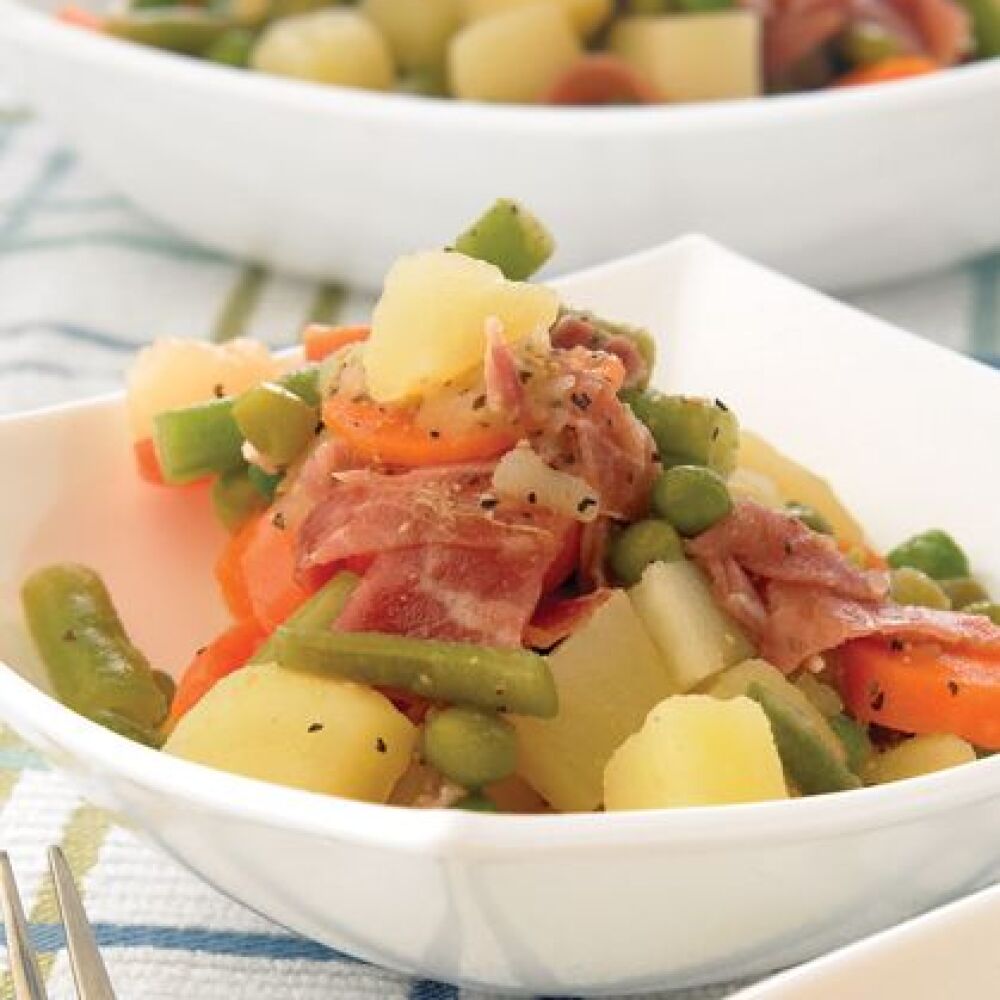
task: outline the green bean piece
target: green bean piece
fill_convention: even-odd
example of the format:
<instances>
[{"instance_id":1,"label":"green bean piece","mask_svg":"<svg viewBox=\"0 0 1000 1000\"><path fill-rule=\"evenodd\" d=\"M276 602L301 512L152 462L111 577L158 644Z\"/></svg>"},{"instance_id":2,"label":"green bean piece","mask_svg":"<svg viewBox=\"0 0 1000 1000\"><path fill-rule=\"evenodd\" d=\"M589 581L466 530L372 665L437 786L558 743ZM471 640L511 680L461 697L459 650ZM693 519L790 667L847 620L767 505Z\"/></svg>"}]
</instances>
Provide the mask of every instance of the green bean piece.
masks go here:
<instances>
[{"instance_id":1,"label":"green bean piece","mask_svg":"<svg viewBox=\"0 0 1000 1000\"><path fill-rule=\"evenodd\" d=\"M872 744L867 732L867 728L843 712L830 717L827 721L840 741L844 748L846 764L850 770L856 774L860 774L863 767L873 752Z\"/></svg>"},{"instance_id":2,"label":"green bean piece","mask_svg":"<svg viewBox=\"0 0 1000 1000\"><path fill-rule=\"evenodd\" d=\"M160 749L165 739L164 734L158 729L139 725L113 711L105 710L94 714L92 721L132 741L154 749Z\"/></svg>"},{"instance_id":3,"label":"green bean piece","mask_svg":"<svg viewBox=\"0 0 1000 1000\"><path fill-rule=\"evenodd\" d=\"M668 562L684 559L682 542L677 532L667 521L652 518L633 523L622 530L612 541L609 553L609 564L615 576L623 585L630 586L639 582L645 569L652 563L661 561Z\"/></svg>"},{"instance_id":4,"label":"green bean piece","mask_svg":"<svg viewBox=\"0 0 1000 1000\"><path fill-rule=\"evenodd\" d=\"M313 439L319 418L317 410L307 404L293 392L273 382L262 382L243 393L233 404L233 417L240 431L256 450L276 465L285 466L295 460Z\"/></svg>"},{"instance_id":5,"label":"green bean piece","mask_svg":"<svg viewBox=\"0 0 1000 1000\"><path fill-rule=\"evenodd\" d=\"M790 501L785 504L785 511L795 517L815 532L828 535L833 535L832 527L825 517L810 505L797 501Z\"/></svg>"},{"instance_id":6,"label":"green bean piece","mask_svg":"<svg viewBox=\"0 0 1000 1000\"><path fill-rule=\"evenodd\" d=\"M175 8L182 5L178 0L130 0L127 4L127 9L131 11L137 11L166 8ZM184 6L193 6L193 4L184 4Z\"/></svg>"},{"instance_id":7,"label":"green bean piece","mask_svg":"<svg viewBox=\"0 0 1000 1000\"><path fill-rule=\"evenodd\" d=\"M761 706L768 718L783 767L796 786L806 795L845 790L860 787L860 780L846 765L846 753L843 758L823 738L814 721L790 701L755 680L748 686L747 695Z\"/></svg>"},{"instance_id":8,"label":"green bean piece","mask_svg":"<svg viewBox=\"0 0 1000 1000\"><path fill-rule=\"evenodd\" d=\"M972 33L975 45L975 55L980 58L1000 57L1000 4L995 0L959 0L972 18Z\"/></svg>"},{"instance_id":9,"label":"green bean piece","mask_svg":"<svg viewBox=\"0 0 1000 1000\"><path fill-rule=\"evenodd\" d=\"M255 488L269 504L273 501L277 493L278 488L284 477L283 473L268 473L256 465L250 465L247 469L248 478Z\"/></svg>"},{"instance_id":10,"label":"green bean piece","mask_svg":"<svg viewBox=\"0 0 1000 1000\"><path fill-rule=\"evenodd\" d=\"M286 626L314 630L328 630L339 616L348 599L360 580L355 574L344 571L339 573L308 599L286 620ZM276 662L278 654L277 641L273 633L258 649L249 662L255 664Z\"/></svg>"},{"instance_id":11,"label":"green bean piece","mask_svg":"<svg viewBox=\"0 0 1000 1000\"><path fill-rule=\"evenodd\" d=\"M739 427L735 416L721 401L704 398L666 395L650 389L642 393L626 392L621 397L630 405L638 419L648 427L655 439L660 459L665 468L677 465L699 465L708 467L725 477L735 469L739 443Z\"/></svg>"},{"instance_id":12,"label":"green bean piece","mask_svg":"<svg viewBox=\"0 0 1000 1000\"><path fill-rule=\"evenodd\" d=\"M167 483L176 485L191 482L212 474L225 472L243 466L242 435L233 418L231 398L224 398L160 413L154 419L154 439L163 477Z\"/></svg>"},{"instance_id":13,"label":"green bean piece","mask_svg":"<svg viewBox=\"0 0 1000 1000\"><path fill-rule=\"evenodd\" d=\"M545 658L529 651L493 648L464 643L420 639L371 632L350 633L283 626L276 631L276 659L282 666L330 673L373 686L400 688L434 700L551 719L558 710L558 699L553 678Z\"/></svg>"},{"instance_id":14,"label":"green bean piece","mask_svg":"<svg viewBox=\"0 0 1000 1000\"><path fill-rule=\"evenodd\" d=\"M950 535L940 529L932 529L912 537L899 545L888 553L887 560L891 568L911 567L920 570L936 580L970 576L968 558Z\"/></svg>"},{"instance_id":15,"label":"green bean piece","mask_svg":"<svg viewBox=\"0 0 1000 1000\"><path fill-rule=\"evenodd\" d=\"M511 280L523 281L538 271L551 256L555 248L554 239L539 219L532 213L511 199L498 199L478 220L456 239L454 249L466 255L493 263Z\"/></svg>"},{"instance_id":16,"label":"green bean piece","mask_svg":"<svg viewBox=\"0 0 1000 1000\"><path fill-rule=\"evenodd\" d=\"M970 605L964 609L964 613L983 616L988 618L995 624L1000 626L1000 603L988 601L980 601Z\"/></svg>"},{"instance_id":17,"label":"green bean piece","mask_svg":"<svg viewBox=\"0 0 1000 1000\"><path fill-rule=\"evenodd\" d=\"M168 705L172 705L176 692L176 683L171 675L161 670L153 669L153 678L164 697Z\"/></svg>"},{"instance_id":18,"label":"green bean piece","mask_svg":"<svg viewBox=\"0 0 1000 1000\"><path fill-rule=\"evenodd\" d=\"M970 605L983 601L989 601L990 595L984 586L977 579L970 577L961 577L937 581L951 601L951 607L956 610L963 610Z\"/></svg>"},{"instance_id":19,"label":"green bean piece","mask_svg":"<svg viewBox=\"0 0 1000 1000\"><path fill-rule=\"evenodd\" d=\"M311 361L298 368L293 368L290 372L286 372L278 381L279 385L298 396L307 406L319 406L320 402L319 387L319 373L320 365L318 361Z\"/></svg>"},{"instance_id":20,"label":"green bean piece","mask_svg":"<svg viewBox=\"0 0 1000 1000\"><path fill-rule=\"evenodd\" d=\"M919 570L911 567L904 567L890 571L890 595L895 602L902 605L920 606L942 610L949 610L952 604L946 593L935 580Z\"/></svg>"},{"instance_id":21,"label":"green bean piece","mask_svg":"<svg viewBox=\"0 0 1000 1000\"><path fill-rule=\"evenodd\" d=\"M268 502L251 480L248 467L231 470L220 475L212 485L212 501L216 515L229 532L234 533L254 514L266 508Z\"/></svg>"},{"instance_id":22,"label":"green bean piece","mask_svg":"<svg viewBox=\"0 0 1000 1000\"><path fill-rule=\"evenodd\" d=\"M20 597L28 626L57 698L69 707L95 721L110 718L109 712L141 730L155 731L168 715L169 703L146 657L131 643L99 575L83 565L57 564L36 571L23 583Z\"/></svg>"},{"instance_id":23,"label":"green bean piece","mask_svg":"<svg viewBox=\"0 0 1000 1000\"><path fill-rule=\"evenodd\" d=\"M182 54L200 55L233 27L231 20L191 7L173 7L107 15L104 21L105 32L118 38Z\"/></svg>"},{"instance_id":24,"label":"green bean piece","mask_svg":"<svg viewBox=\"0 0 1000 1000\"><path fill-rule=\"evenodd\" d=\"M841 53L851 64L861 67L868 66L902 53L902 47L899 39L882 26L873 22L858 21L847 28L841 37L840 48Z\"/></svg>"},{"instance_id":25,"label":"green bean piece","mask_svg":"<svg viewBox=\"0 0 1000 1000\"><path fill-rule=\"evenodd\" d=\"M495 802L484 795L480 794L471 794L465 796L454 803L451 808L467 811L493 813L500 812Z\"/></svg>"},{"instance_id":26,"label":"green bean piece","mask_svg":"<svg viewBox=\"0 0 1000 1000\"><path fill-rule=\"evenodd\" d=\"M231 28L221 35L205 49L203 55L206 60L236 68L245 68L249 65L250 54L256 39L256 32L246 28Z\"/></svg>"},{"instance_id":27,"label":"green bean piece","mask_svg":"<svg viewBox=\"0 0 1000 1000\"><path fill-rule=\"evenodd\" d=\"M652 505L656 512L670 522L681 535L691 537L701 533L731 512L733 504L726 484L719 474L704 466L677 465L660 474L653 486Z\"/></svg>"},{"instance_id":28,"label":"green bean piece","mask_svg":"<svg viewBox=\"0 0 1000 1000\"><path fill-rule=\"evenodd\" d=\"M564 307L560 309L560 317L571 316L591 325L597 332L597 342L591 346L599 349L611 338L622 337L632 342L643 359L645 370L630 385L631 389L645 390L656 362L656 344L654 338L646 329L619 321L610 320L585 310L577 310Z\"/></svg>"},{"instance_id":29,"label":"green bean piece","mask_svg":"<svg viewBox=\"0 0 1000 1000\"><path fill-rule=\"evenodd\" d=\"M424 726L422 750L424 759L448 779L466 788L475 789L508 776L515 770L517 755L516 732L511 724L493 713L467 707L451 707L432 714Z\"/></svg>"}]
</instances>

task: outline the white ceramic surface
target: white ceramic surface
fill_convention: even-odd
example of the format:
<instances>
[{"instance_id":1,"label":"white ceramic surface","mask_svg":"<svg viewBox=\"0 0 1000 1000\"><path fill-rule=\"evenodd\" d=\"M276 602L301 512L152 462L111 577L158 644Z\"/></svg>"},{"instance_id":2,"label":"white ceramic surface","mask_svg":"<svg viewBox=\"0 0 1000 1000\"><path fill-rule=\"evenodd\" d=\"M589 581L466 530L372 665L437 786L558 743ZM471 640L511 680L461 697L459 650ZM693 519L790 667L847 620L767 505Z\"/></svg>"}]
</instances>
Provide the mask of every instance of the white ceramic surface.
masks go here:
<instances>
[{"instance_id":1,"label":"white ceramic surface","mask_svg":"<svg viewBox=\"0 0 1000 1000\"><path fill-rule=\"evenodd\" d=\"M954 998L964 1000L986 1000L1000 996L1000 953L996 947L1000 932L1000 887L993 887L951 904L758 985L733 996L731 1000L870 1000L888 997L910 1000L940 1000Z\"/></svg>"},{"instance_id":2,"label":"white ceramic surface","mask_svg":"<svg viewBox=\"0 0 1000 1000\"><path fill-rule=\"evenodd\" d=\"M953 262L1000 245L1000 59L896 85L752 101L649 109L553 109L480 106L332 89L234 71L121 43L59 24L37 12L55 7L57 0L0 0L0 66L90 161L149 213L204 244L309 275L377 286L388 263L404 250L442 244L501 193L519 198L539 212L560 238L560 268L576 268L657 244L669 236L698 230L816 286L841 288L873 284Z\"/></svg>"},{"instance_id":3,"label":"white ceramic surface","mask_svg":"<svg viewBox=\"0 0 1000 1000\"><path fill-rule=\"evenodd\" d=\"M16 483L0 491L0 657L0 715L78 781L88 796L120 813L213 884L287 926L343 950L404 970L462 983L550 994L615 992L698 983L773 969L813 956L973 888L1000 872L1000 757L895 786L788 802L612 815L500 817L448 811L406 811L319 797L223 775L128 743L66 710L23 679L35 675L16 610L16 585L30 567L58 558L90 562L105 575L139 644L159 663L176 670L223 619L209 571L221 538L205 505L193 513L191 496L140 484L134 475L119 398L0 420L0 468L16 471ZM695 237L560 282L567 301L650 326L661 338L658 385L722 397L746 423L833 479L882 545L931 524L953 528L989 584L1000 585L1000 534L995 530L1000 468L984 460L981 429L1000 427L1000 374L850 310Z\"/></svg>"}]
</instances>

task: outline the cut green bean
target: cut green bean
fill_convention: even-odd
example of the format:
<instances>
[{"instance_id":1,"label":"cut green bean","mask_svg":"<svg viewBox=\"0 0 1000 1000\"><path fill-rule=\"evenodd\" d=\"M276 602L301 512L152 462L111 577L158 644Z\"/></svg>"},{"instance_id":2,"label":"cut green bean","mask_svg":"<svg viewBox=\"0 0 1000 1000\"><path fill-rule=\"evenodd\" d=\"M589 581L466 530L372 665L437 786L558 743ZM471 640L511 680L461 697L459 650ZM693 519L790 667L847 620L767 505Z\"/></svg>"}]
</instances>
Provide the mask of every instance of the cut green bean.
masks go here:
<instances>
[{"instance_id":1,"label":"cut green bean","mask_svg":"<svg viewBox=\"0 0 1000 1000\"><path fill-rule=\"evenodd\" d=\"M517 758L517 745L516 732L511 724L494 713L467 707L452 707L433 713L425 724L422 745L424 759L448 779L468 789L478 789L485 785L502 779L514 772Z\"/></svg>"},{"instance_id":2,"label":"cut green bean","mask_svg":"<svg viewBox=\"0 0 1000 1000\"><path fill-rule=\"evenodd\" d=\"M377 633L347 633L282 626L275 632L277 661L282 666L330 673L374 686L400 688L430 699L500 711L550 718L557 713L558 699L552 675L545 658L529 651L491 648L472 644L420 639Z\"/></svg>"},{"instance_id":3,"label":"cut green bean","mask_svg":"<svg viewBox=\"0 0 1000 1000\"><path fill-rule=\"evenodd\" d=\"M234 403L232 413L236 424L242 434L260 454L276 465L283 466L290 464L304 451L315 435L319 413L290 390L271 382L262 382L243 393Z\"/></svg>"},{"instance_id":4,"label":"cut green bean","mask_svg":"<svg viewBox=\"0 0 1000 1000\"><path fill-rule=\"evenodd\" d=\"M219 476L213 484L212 491L213 506L217 516L228 531L235 532L254 514L266 508L268 502L251 479L248 466L231 470Z\"/></svg>"},{"instance_id":5,"label":"cut green bean","mask_svg":"<svg viewBox=\"0 0 1000 1000\"><path fill-rule=\"evenodd\" d=\"M163 744L165 737L161 730L139 725L127 718L113 711L99 711L92 716L92 721L130 740L158 750Z\"/></svg>"},{"instance_id":6,"label":"cut green bean","mask_svg":"<svg viewBox=\"0 0 1000 1000\"><path fill-rule=\"evenodd\" d=\"M170 484L183 484L217 473L223 473L243 465L242 445L243 439L232 413L233 401L227 397L158 414L154 419L154 437L156 450L164 480Z\"/></svg>"},{"instance_id":7,"label":"cut green bean","mask_svg":"<svg viewBox=\"0 0 1000 1000\"><path fill-rule=\"evenodd\" d=\"M319 407L321 400L319 386L320 366L319 362L310 362L288 372L280 378L279 384L298 397L305 403L311 407Z\"/></svg>"},{"instance_id":8,"label":"cut green bean","mask_svg":"<svg viewBox=\"0 0 1000 1000\"><path fill-rule=\"evenodd\" d=\"M205 49L203 55L206 60L237 68L246 68L249 64L250 54L256 39L256 32L246 28L231 28L221 35Z\"/></svg>"},{"instance_id":9,"label":"cut green bean","mask_svg":"<svg viewBox=\"0 0 1000 1000\"><path fill-rule=\"evenodd\" d=\"M710 468L725 477L735 469L739 443L739 427L735 416L721 401L704 398L665 395L650 389L641 393L632 391L622 394L639 420L647 426L655 439L660 460L666 469L676 465L698 465Z\"/></svg>"},{"instance_id":10,"label":"cut green bean","mask_svg":"<svg viewBox=\"0 0 1000 1000\"><path fill-rule=\"evenodd\" d=\"M840 741L844 749L847 767L855 774L860 774L863 767L872 754L873 750L871 741L868 735L867 728L844 713L838 713L827 720L829 724Z\"/></svg>"},{"instance_id":11,"label":"cut green bean","mask_svg":"<svg viewBox=\"0 0 1000 1000\"><path fill-rule=\"evenodd\" d=\"M313 630L329 629L339 616L347 600L359 582L359 578L354 573L340 572L300 606L286 621L286 626ZM276 636L272 634L258 649L249 662L258 664L276 662L278 652Z\"/></svg>"},{"instance_id":12,"label":"cut green bean","mask_svg":"<svg viewBox=\"0 0 1000 1000\"><path fill-rule=\"evenodd\" d=\"M493 263L511 280L524 281L540 269L553 253L555 246L554 239L540 220L532 213L511 199L498 199L478 220L456 239L454 249L469 256Z\"/></svg>"},{"instance_id":13,"label":"cut green bean","mask_svg":"<svg viewBox=\"0 0 1000 1000\"><path fill-rule=\"evenodd\" d=\"M93 570L73 563L46 567L30 575L22 586L21 599L28 627L58 699L74 710L98 722L117 716L140 730L155 731L164 720L170 705L146 657L130 642L104 584Z\"/></svg>"},{"instance_id":14,"label":"cut green bean","mask_svg":"<svg viewBox=\"0 0 1000 1000\"><path fill-rule=\"evenodd\" d=\"M207 12L188 8L160 8L108 15L103 22L105 32L118 38L182 54L200 55L234 26L230 20Z\"/></svg>"}]
</instances>

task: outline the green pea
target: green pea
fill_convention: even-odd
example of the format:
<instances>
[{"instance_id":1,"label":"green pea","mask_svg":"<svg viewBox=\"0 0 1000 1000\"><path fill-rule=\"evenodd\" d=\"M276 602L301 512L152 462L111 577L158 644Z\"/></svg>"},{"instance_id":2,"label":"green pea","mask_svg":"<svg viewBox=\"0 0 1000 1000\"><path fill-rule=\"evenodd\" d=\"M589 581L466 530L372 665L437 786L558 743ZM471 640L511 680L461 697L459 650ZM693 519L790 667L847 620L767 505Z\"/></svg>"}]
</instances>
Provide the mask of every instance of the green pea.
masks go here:
<instances>
[{"instance_id":1,"label":"green pea","mask_svg":"<svg viewBox=\"0 0 1000 1000\"><path fill-rule=\"evenodd\" d=\"M262 382L242 394L233 404L232 415L242 434L259 452L276 465L283 466L292 462L307 446L314 436L318 418L317 411L288 389L271 382Z\"/></svg>"},{"instance_id":2,"label":"green pea","mask_svg":"<svg viewBox=\"0 0 1000 1000\"><path fill-rule=\"evenodd\" d=\"M833 535L833 529L825 517L809 505L796 501L790 501L784 506L787 512L801 521L814 531L822 534Z\"/></svg>"},{"instance_id":3,"label":"green pea","mask_svg":"<svg viewBox=\"0 0 1000 1000\"><path fill-rule=\"evenodd\" d=\"M970 570L967 557L951 536L939 529L932 529L917 535L905 541L889 552L887 558L890 568L910 567L918 569L937 580L970 576Z\"/></svg>"},{"instance_id":4,"label":"green pea","mask_svg":"<svg viewBox=\"0 0 1000 1000\"><path fill-rule=\"evenodd\" d=\"M481 794L470 794L458 800L452 807L461 810L477 812L489 812L494 813L499 811L497 805L489 798Z\"/></svg>"},{"instance_id":5,"label":"green pea","mask_svg":"<svg viewBox=\"0 0 1000 1000\"><path fill-rule=\"evenodd\" d=\"M433 714L426 723L423 735L423 754L426 760L447 778L466 788L478 789L491 782L502 779L514 771L517 756L516 733L510 723L495 714L466 707L453 707Z\"/></svg>"},{"instance_id":6,"label":"green pea","mask_svg":"<svg viewBox=\"0 0 1000 1000\"><path fill-rule=\"evenodd\" d=\"M950 599L952 608L956 610L963 610L970 605L984 601L989 601L989 594L985 587L977 580L970 576L938 581L940 585Z\"/></svg>"},{"instance_id":7,"label":"green pea","mask_svg":"<svg viewBox=\"0 0 1000 1000\"><path fill-rule=\"evenodd\" d=\"M988 601L980 601L970 605L963 609L964 613L983 616L988 618L995 624L1000 626L1000 603Z\"/></svg>"},{"instance_id":8,"label":"green pea","mask_svg":"<svg viewBox=\"0 0 1000 1000\"><path fill-rule=\"evenodd\" d=\"M659 475L653 487L652 504L656 512L668 520L681 535L690 537L705 531L731 511L732 501L725 481L715 472L707 467L688 465L678 465Z\"/></svg>"},{"instance_id":9,"label":"green pea","mask_svg":"<svg viewBox=\"0 0 1000 1000\"><path fill-rule=\"evenodd\" d=\"M950 609L951 604L947 595L934 579L921 571L912 567L904 567L892 571L890 577L890 591L892 599L902 605L920 606L944 610Z\"/></svg>"},{"instance_id":10,"label":"green pea","mask_svg":"<svg viewBox=\"0 0 1000 1000\"><path fill-rule=\"evenodd\" d=\"M639 582L646 567L657 561L677 561L683 559L683 545L677 532L668 522L658 519L646 519L632 524L622 530L612 542L609 555L610 566L617 579L627 586Z\"/></svg>"}]
</instances>

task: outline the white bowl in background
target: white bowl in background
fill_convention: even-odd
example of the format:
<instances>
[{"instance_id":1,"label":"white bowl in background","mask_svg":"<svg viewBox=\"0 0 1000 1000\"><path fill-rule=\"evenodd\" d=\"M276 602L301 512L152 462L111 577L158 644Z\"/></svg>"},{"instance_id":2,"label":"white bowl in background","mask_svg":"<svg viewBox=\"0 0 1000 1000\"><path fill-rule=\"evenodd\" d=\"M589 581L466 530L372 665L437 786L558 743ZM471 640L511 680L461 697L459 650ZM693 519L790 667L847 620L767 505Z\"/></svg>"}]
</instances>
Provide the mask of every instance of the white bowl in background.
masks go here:
<instances>
[{"instance_id":1,"label":"white bowl in background","mask_svg":"<svg viewBox=\"0 0 1000 1000\"><path fill-rule=\"evenodd\" d=\"M104 574L133 635L155 662L176 671L224 619L210 569L222 540L204 497L144 485L135 477L121 397L0 419L0 468L17 471L0 494L0 661L0 716L78 781L85 795L115 811L212 884L282 924L343 951L408 972L473 986L549 994L595 994L703 983L783 967L877 930L993 879L1000 867L1000 756L897 785L791 801L633 813L522 817L392 808L314 795L230 776L131 744L67 710L30 682L38 676L19 618L16 587L29 569L54 560L86 561ZM833 480L881 546L933 524L953 529L988 584L1000 585L1000 534L995 530L1000 467L983 459L983 433L1000 425L1000 373L885 325L751 264L701 238L693 237L559 282L564 299L656 330L662 350L655 382L668 389L721 396L746 424Z\"/></svg>"},{"instance_id":2,"label":"white bowl in background","mask_svg":"<svg viewBox=\"0 0 1000 1000\"><path fill-rule=\"evenodd\" d=\"M539 213L560 237L560 266L574 269L660 243L664 238L698 230L814 285L840 289L880 283L978 254L1000 245L1000 58L893 85L736 102L651 108L581 109L487 106L322 87L221 67L116 41L58 23L46 14L59 0L0 0L0 65L92 164L150 214L203 244L295 272L376 287L390 261L406 249L441 245L500 194L519 198ZM84 0L99 9L106 0Z\"/></svg>"}]
</instances>

